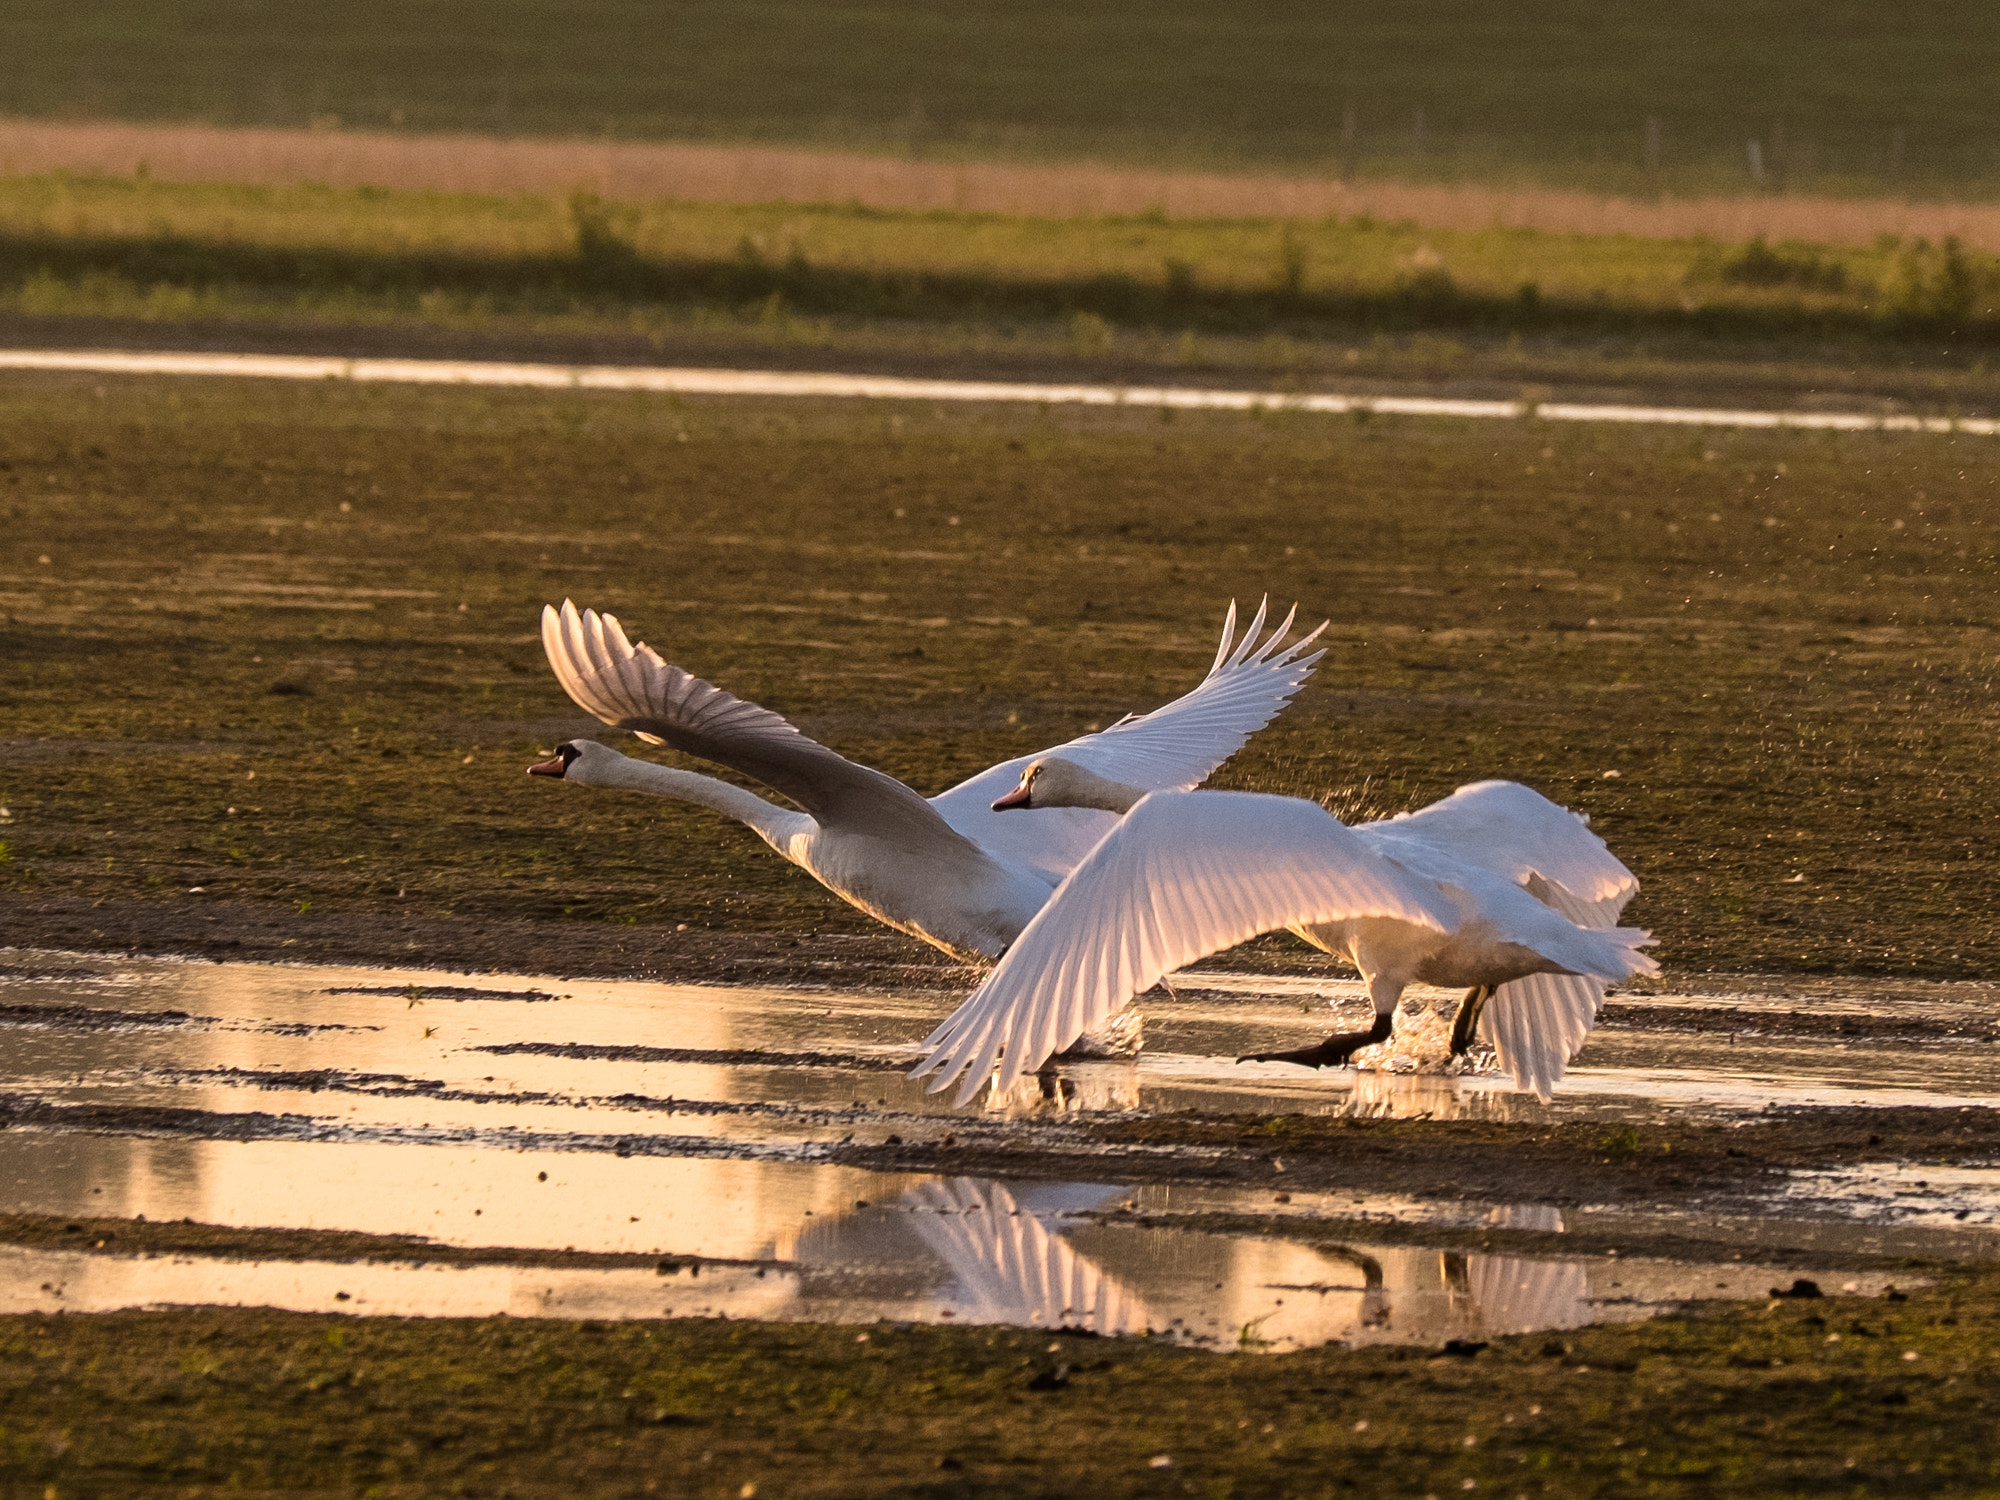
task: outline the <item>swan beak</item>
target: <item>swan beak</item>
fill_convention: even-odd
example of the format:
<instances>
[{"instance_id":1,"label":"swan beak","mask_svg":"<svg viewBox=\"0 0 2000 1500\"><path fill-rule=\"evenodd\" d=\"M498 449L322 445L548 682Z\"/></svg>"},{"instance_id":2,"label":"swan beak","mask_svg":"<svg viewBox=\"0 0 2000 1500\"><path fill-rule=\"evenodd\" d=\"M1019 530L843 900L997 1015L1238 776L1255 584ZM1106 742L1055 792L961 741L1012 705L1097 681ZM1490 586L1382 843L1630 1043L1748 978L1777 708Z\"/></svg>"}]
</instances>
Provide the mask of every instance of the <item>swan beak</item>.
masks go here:
<instances>
[{"instance_id":1,"label":"swan beak","mask_svg":"<svg viewBox=\"0 0 2000 1500\"><path fill-rule=\"evenodd\" d=\"M560 779L564 777L567 767L567 760L559 754L547 761L530 765L527 769L527 774L534 776L547 776Z\"/></svg>"},{"instance_id":2,"label":"swan beak","mask_svg":"<svg viewBox=\"0 0 2000 1500\"><path fill-rule=\"evenodd\" d=\"M1031 806L1031 789L1023 784L991 803L991 810L998 811Z\"/></svg>"}]
</instances>

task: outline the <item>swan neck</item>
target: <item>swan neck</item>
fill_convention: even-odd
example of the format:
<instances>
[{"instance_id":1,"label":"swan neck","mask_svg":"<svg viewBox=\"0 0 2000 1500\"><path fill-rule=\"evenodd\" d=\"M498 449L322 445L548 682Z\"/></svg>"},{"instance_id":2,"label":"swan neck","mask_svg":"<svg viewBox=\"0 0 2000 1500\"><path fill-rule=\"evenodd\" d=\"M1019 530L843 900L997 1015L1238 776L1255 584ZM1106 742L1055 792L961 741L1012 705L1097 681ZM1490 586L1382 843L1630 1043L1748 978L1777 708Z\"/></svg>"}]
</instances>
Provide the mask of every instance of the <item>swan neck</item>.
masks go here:
<instances>
[{"instance_id":1,"label":"swan neck","mask_svg":"<svg viewBox=\"0 0 2000 1500\"><path fill-rule=\"evenodd\" d=\"M1045 780L1055 782L1055 786L1037 789L1033 805L1039 807L1075 807L1104 811L1123 816L1148 794L1146 790L1117 782L1090 771L1072 762L1066 764L1059 778L1045 775Z\"/></svg>"},{"instance_id":2,"label":"swan neck","mask_svg":"<svg viewBox=\"0 0 2000 1500\"><path fill-rule=\"evenodd\" d=\"M784 809L751 792L706 775L622 756L618 765L593 775L592 784L619 787L697 804L739 820L770 839L782 837L803 815Z\"/></svg>"},{"instance_id":3,"label":"swan neck","mask_svg":"<svg viewBox=\"0 0 2000 1500\"><path fill-rule=\"evenodd\" d=\"M1123 816L1148 794L1145 790L1106 780L1099 787L1091 789L1087 796L1088 800L1080 801L1077 805L1104 811Z\"/></svg>"}]
</instances>

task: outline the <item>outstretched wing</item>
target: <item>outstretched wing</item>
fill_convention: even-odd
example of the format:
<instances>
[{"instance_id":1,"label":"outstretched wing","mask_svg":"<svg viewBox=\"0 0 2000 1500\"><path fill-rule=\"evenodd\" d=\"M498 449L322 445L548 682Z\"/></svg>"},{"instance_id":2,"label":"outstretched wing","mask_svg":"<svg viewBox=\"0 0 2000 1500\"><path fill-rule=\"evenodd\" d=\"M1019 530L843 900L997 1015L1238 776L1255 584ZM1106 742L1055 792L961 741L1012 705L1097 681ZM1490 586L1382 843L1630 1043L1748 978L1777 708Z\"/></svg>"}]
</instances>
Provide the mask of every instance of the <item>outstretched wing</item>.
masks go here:
<instances>
[{"instance_id":1,"label":"outstretched wing","mask_svg":"<svg viewBox=\"0 0 2000 1500\"><path fill-rule=\"evenodd\" d=\"M1433 884L1381 857L1323 809L1299 799L1241 792L1156 792L1141 800L1065 880L976 992L925 1041L931 1052L911 1076L939 1073L933 1092L967 1073L957 1102L970 1100L999 1062L998 1088L1004 1089L1173 970L1267 930L1367 916L1396 919L1443 933L1453 923L1453 908Z\"/></svg>"},{"instance_id":2,"label":"outstretched wing","mask_svg":"<svg viewBox=\"0 0 2000 1500\"><path fill-rule=\"evenodd\" d=\"M786 796L825 825L849 822L866 824L879 832L963 842L922 796L888 775L857 764L809 738L781 716L735 696L668 663L647 645L631 645L615 617L565 603L560 610L544 606L541 635L552 669L566 691L584 709L610 725L742 772Z\"/></svg>"},{"instance_id":3,"label":"outstretched wing","mask_svg":"<svg viewBox=\"0 0 2000 1500\"><path fill-rule=\"evenodd\" d=\"M1550 900L1539 891L1532 892L1582 926L1608 926L1639 888L1637 880L1588 826L1588 820L1521 784L1498 780L1473 783L1422 809L1364 826L1377 838L1389 840L1416 838L1447 848L1453 856L1523 886L1536 877L1560 889L1571 901ZM1607 920L1585 921L1575 904L1611 903Z\"/></svg>"},{"instance_id":4,"label":"outstretched wing","mask_svg":"<svg viewBox=\"0 0 2000 1500\"><path fill-rule=\"evenodd\" d=\"M1265 636L1266 600L1239 639L1234 602L1226 614L1220 646L1208 675L1192 691L1146 714L1129 716L1106 730L994 766L932 799L932 803L953 827L988 850L1035 867L1056 878L1066 875L1108 831L1116 815L1090 809L1070 808L994 814L989 804L1017 785L1022 769L1040 757L1059 754L1110 780L1147 790L1188 789L1200 784L1282 710L1307 679L1324 651L1307 653L1326 625L1285 646L1297 608Z\"/></svg>"},{"instance_id":5,"label":"outstretched wing","mask_svg":"<svg viewBox=\"0 0 2000 1500\"><path fill-rule=\"evenodd\" d=\"M1499 986L1481 1014L1479 1034L1494 1046L1499 1064L1514 1076L1517 1086L1547 1102L1555 1084L1587 1040L1605 997L1607 981L1592 974L1537 974ZM1616 918L1631 892L1598 901L1587 901L1536 874L1523 882L1528 893L1580 928L1617 937L1631 930L1615 928ZM1635 964L1631 972L1653 973L1658 966L1648 957L1643 965ZM1639 933L1629 944L1635 948L1645 935Z\"/></svg>"}]
</instances>

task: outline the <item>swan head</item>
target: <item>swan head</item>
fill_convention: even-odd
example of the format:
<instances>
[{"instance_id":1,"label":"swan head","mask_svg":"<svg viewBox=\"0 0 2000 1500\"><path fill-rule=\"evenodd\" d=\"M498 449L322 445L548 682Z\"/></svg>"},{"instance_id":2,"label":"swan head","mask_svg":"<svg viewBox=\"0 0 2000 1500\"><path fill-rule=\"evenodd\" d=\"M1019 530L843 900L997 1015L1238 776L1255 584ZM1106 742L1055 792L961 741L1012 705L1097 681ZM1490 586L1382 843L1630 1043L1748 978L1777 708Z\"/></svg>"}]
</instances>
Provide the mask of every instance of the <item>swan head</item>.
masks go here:
<instances>
[{"instance_id":1,"label":"swan head","mask_svg":"<svg viewBox=\"0 0 2000 1500\"><path fill-rule=\"evenodd\" d=\"M586 784L596 782L614 763L629 759L618 752L594 740L576 740L559 745L551 759L530 765L526 773L532 776L544 776Z\"/></svg>"},{"instance_id":2,"label":"swan head","mask_svg":"<svg viewBox=\"0 0 2000 1500\"><path fill-rule=\"evenodd\" d=\"M994 811L1064 807L1090 808L1123 814L1147 794L1142 790L1102 777L1075 762L1059 757L1042 757L1024 768L1018 787L990 804Z\"/></svg>"}]
</instances>

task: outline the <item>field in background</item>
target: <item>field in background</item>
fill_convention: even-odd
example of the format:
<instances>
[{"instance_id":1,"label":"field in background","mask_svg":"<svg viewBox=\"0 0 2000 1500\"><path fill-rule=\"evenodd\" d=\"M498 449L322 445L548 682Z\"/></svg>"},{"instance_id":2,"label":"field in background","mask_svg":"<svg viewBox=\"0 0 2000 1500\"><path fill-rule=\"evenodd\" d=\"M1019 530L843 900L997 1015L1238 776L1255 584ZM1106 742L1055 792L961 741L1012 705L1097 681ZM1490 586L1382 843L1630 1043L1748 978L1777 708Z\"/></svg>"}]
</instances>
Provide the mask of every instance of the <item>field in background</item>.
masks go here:
<instances>
[{"instance_id":1,"label":"field in background","mask_svg":"<svg viewBox=\"0 0 2000 1500\"><path fill-rule=\"evenodd\" d=\"M419 136L378 131L252 128L0 119L0 173L19 176L62 174L288 187L306 184L492 194L564 194L580 189L618 200L820 205L1035 216L1311 219L1363 216L1442 229L1516 228L1567 234L1743 240L1759 237L1855 247L1893 238L1958 239L1970 247L2000 252L2000 206L1896 197L1818 197L1796 193L1698 197L1612 196L1530 185L1442 184L1362 178L1197 173L1089 164L1052 165L933 159L766 146L629 142L600 139L542 140L469 135Z\"/></svg>"},{"instance_id":2,"label":"field in background","mask_svg":"<svg viewBox=\"0 0 2000 1500\"><path fill-rule=\"evenodd\" d=\"M432 0L333 0L301 10L210 0L165 7L139 0L14 0L0 63L0 115L489 134L772 142L963 160L1068 160L1422 181L1518 182L1613 193L1893 193L1989 199L2000 189L2000 11L1972 0L1913 0L1893 7L1791 0L1751 7L1701 0L1607 6L1578 0L1426 0L1390 8L1353 1L1261 0L1220 9L1191 0L921 4L911 0L719 0L663 8L636 0L591 0L555 9L526 0L488 0L473 9Z\"/></svg>"},{"instance_id":3,"label":"field in background","mask_svg":"<svg viewBox=\"0 0 2000 1500\"><path fill-rule=\"evenodd\" d=\"M1523 387L1692 389L1692 400L1895 400L1932 410L1984 411L1994 398L1986 361L2000 338L2000 258L1956 246L1887 238L1863 247L1427 229L1360 216L1316 220L1028 217L773 204L615 203L590 195L476 195L311 186L287 188L55 177L0 179L0 309L13 343L124 340L250 344L277 331L343 353L359 331L409 353L451 336L534 357L920 368L946 373L1090 373L1105 378L1228 378L1262 383L1389 378L1468 382L1512 396ZM567 347L523 347L519 340L571 340Z\"/></svg>"},{"instance_id":4,"label":"field in background","mask_svg":"<svg viewBox=\"0 0 2000 1500\"><path fill-rule=\"evenodd\" d=\"M668 655L926 791L1182 692L1207 668L1223 603L1270 594L1332 619L1325 665L1298 705L1229 767L1224 782L1328 798L1348 816L1409 808L1480 776L1515 776L1586 812L1646 884L1632 918L1657 930L1668 969L1984 977L2000 958L1988 911L1996 895L1993 484L1989 439L1554 429L1539 425L708 401L586 394L14 376L0 387L0 700L15 727L0 765L0 875L11 941L33 943L46 902L83 917L109 902L142 948L254 924L271 951L308 958L333 923L450 923L495 954L505 934L580 927L635 968L666 965L699 934L865 933L876 929L738 829L699 809L530 781L521 770L582 722L540 659L536 612L561 597L612 609Z\"/></svg>"}]
</instances>

